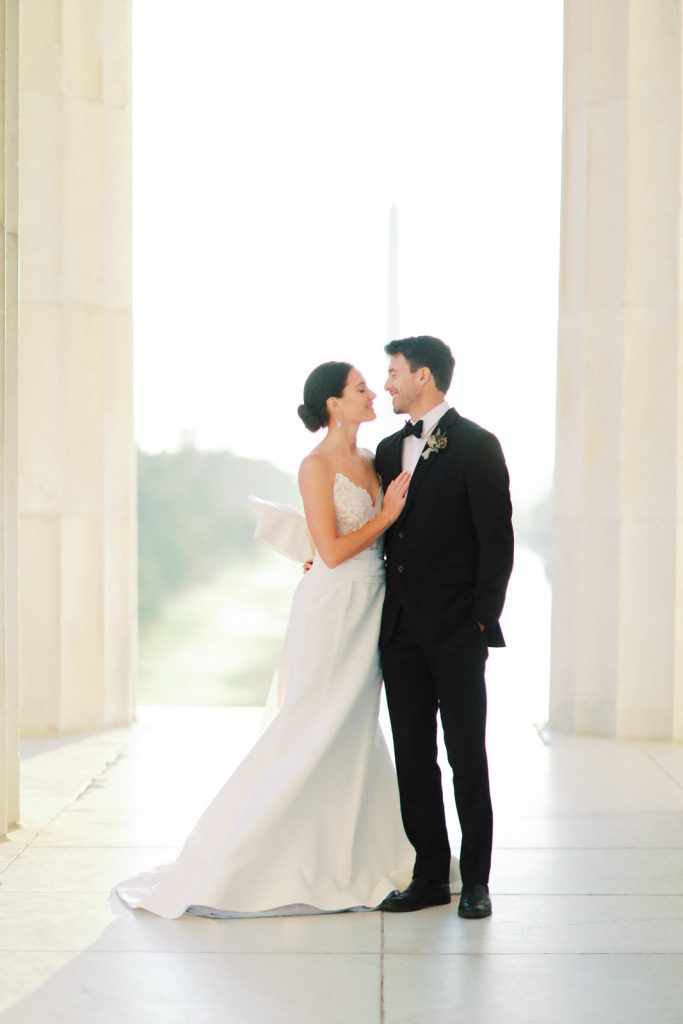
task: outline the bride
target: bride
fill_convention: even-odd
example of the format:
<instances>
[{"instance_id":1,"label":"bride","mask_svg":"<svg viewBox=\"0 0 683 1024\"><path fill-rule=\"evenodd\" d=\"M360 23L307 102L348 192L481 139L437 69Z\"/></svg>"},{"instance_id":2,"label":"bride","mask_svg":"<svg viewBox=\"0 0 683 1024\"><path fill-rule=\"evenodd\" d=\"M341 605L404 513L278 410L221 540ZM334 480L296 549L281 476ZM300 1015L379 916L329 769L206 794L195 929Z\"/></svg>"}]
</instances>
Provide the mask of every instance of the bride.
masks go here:
<instances>
[{"instance_id":1,"label":"bride","mask_svg":"<svg viewBox=\"0 0 683 1024\"><path fill-rule=\"evenodd\" d=\"M298 478L307 522L317 553L295 592L276 680L279 708L258 741L202 814L175 862L121 883L116 889L126 904L172 919L185 913L221 917L334 911L377 907L390 891L402 888L411 875L414 852L402 829L395 773L377 720L381 685L377 640L385 586L381 536L402 512L410 477L404 472L383 492L369 452L355 445L359 424L374 419L373 394L357 369L345 362L328 362L316 368L306 380L299 416L310 431L327 428L325 438L302 462Z\"/></svg>"}]
</instances>

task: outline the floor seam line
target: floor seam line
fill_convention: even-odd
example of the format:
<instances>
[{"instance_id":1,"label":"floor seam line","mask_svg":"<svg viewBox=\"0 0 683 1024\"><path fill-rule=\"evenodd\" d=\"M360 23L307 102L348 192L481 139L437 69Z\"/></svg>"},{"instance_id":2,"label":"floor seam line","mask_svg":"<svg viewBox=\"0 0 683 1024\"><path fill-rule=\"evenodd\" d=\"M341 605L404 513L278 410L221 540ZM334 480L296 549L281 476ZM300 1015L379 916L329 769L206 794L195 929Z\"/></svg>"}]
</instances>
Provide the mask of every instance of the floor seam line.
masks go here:
<instances>
[{"instance_id":1,"label":"floor seam line","mask_svg":"<svg viewBox=\"0 0 683 1024\"><path fill-rule=\"evenodd\" d=\"M380 1024L384 1024L385 1019L384 996L384 977L385 955L385 924L384 913L380 912L381 919L380 932Z\"/></svg>"},{"instance_id":2,"label":"floor seam line","mask_svg":"<svg viewBox=\"0 0 683 1024\"><path fill-rule=\"evenodd\" d=\"M679 790L683 790L683 784L665 768L659 763L652 752L648 750L647 752L647 756L656 767L669 779L670 779Z\"/></svg>"},{"instance_id":3,"label":"floor seam line","mask_svg":"<svg viewBox=\"0 0 683 1024\"><path fill-rule=\"evenodd\" d=\"M129 748L129 739L122 740L117 744L118 750L111 761L106 761L105 765L97 775L92 775L89 781L81 786L75 793L68 797L63 805L43 826L36 830L34 837L24 847L19 855L13 859L11 863L15 863L24 852L36 846L41 835L48 831L55 821L81 797L93 784L97 780L103 777L111 768L119 763L127 753ZM17 828L23 828L20 820Z\"/></svg>"}]
</instances>

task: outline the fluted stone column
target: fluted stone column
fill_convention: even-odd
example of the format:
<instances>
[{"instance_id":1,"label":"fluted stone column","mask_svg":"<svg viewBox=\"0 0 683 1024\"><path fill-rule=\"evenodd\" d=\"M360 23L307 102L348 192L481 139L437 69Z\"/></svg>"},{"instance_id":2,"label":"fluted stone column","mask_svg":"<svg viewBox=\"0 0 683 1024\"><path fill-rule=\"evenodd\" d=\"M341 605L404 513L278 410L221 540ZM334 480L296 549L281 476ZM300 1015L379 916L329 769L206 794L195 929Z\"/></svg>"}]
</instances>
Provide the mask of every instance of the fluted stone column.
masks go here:
<instances>
[{"instance_id":1,"label":"fluted stone column","mask_svg":"<svg viewBox=\"0 0 683 1024\"><path fill-rule=\"evenodd\" d=\"M561 730L610 736L683 739L683 347L681 339L681 13L679 0L566 0L563 182L557 433L554 522L551 726Z\"/></svg>"},{"instance_id":2,"label":"fluted stone column","mask_svg":"<svg viewBox=\"0 0 683 1024\"><path fill-rule=\"evenodd\" d=\"M17 605L18 601L18 567L17 482L18 428L17 391L18 335L17 158L18 106L17 86L18 14L19 0L0 0L0 129L3 142L3 160L0 166L0 216L2 220L2 272L0 276L0 346L2 353L0 364L0 418L2 425L0 440L0 611L0 837L19 819L19 702Z\"/></svg>"},{"instance_id":3,"label":"fluted stone column","mask_svg":"<svg viewBox=\"0 0 683 1024\"><path fill-rule=\"evenodd\" d=\"M20 224L21 242L19 401L19 615L21 718L23 731L30 734L97 728L130 720L133 710L136 622L135 486L132 429L130 126L130 0L20 0Z\"/></svg>"}]
</instances>

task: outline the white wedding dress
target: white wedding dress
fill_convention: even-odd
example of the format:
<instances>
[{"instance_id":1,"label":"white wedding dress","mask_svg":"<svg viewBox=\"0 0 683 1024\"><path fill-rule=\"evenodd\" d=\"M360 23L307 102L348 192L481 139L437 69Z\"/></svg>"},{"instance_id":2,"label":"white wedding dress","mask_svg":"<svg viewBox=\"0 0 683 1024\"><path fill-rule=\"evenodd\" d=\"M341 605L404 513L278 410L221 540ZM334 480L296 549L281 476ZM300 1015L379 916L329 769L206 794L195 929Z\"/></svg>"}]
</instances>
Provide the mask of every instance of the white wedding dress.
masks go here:
<instances>
[{"instance_id":1,"label":"white wedding dress","mask_svg":"<svg viewBox=\"0 0 683 1024\"><path fill-rule=\"evenodd\" d=\"M317 558L297 587L271 697L269 719L258 741L202 814L175 862L121 883L116 890L127 904L170 919L188 913L221 917L320 912L376 907L391 890L404 888L411 876L414 853L402 829L395 773L378 720L381 679L378 652L378 635L384 591L384 567L380 541L332 570ZM339 533L356 530L378 513L381 495L374 504L369 493L339 473L334 483L334 502Z\"/></svg>"}]
</instances>

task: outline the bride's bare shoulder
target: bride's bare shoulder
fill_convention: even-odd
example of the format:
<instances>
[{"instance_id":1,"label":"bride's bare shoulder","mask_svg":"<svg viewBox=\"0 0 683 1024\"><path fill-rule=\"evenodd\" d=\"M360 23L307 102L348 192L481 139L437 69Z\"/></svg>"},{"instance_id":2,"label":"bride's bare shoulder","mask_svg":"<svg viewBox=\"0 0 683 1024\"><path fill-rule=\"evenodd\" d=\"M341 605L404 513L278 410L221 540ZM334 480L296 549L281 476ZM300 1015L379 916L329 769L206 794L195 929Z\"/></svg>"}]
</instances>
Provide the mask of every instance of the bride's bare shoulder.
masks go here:
<instances>
[{"instance_id":1,"label":"bride's bare shoulder","mask_svg":"<svg viewBox=\"0 0 683 1024\"><path fill-rule=\"evenodd\" d=\"M333 471L329 458L324 454L318 451L314 450L302 459L299 469L298 478L300 484L313 483L326 483L333 477Z\"/></svg>"}]
</instances>

